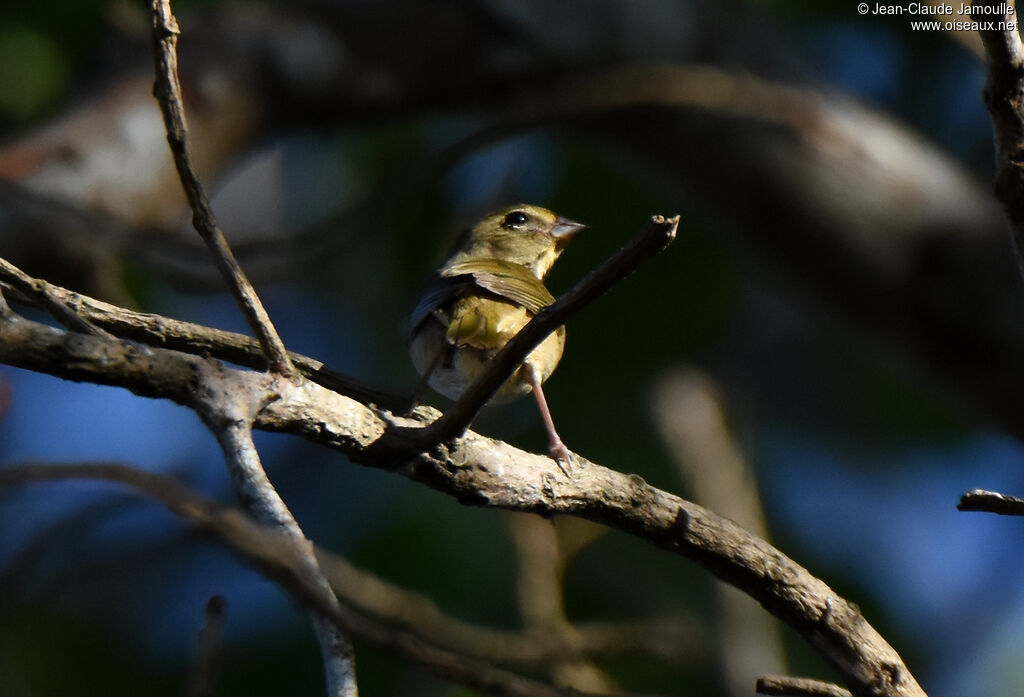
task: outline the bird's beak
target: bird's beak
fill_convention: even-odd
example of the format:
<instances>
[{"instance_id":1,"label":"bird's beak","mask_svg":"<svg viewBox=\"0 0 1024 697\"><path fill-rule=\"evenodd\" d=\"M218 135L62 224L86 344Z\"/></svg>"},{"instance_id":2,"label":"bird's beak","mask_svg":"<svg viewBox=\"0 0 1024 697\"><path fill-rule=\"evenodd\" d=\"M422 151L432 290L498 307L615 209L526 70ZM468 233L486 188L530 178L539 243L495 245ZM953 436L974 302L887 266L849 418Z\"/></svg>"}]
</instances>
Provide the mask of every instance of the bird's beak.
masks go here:
<instances>
[{"instance_id":1,"label":"bird's beak","mask_svg":"<svg viewBox=\"0 0 1024 697\"><path fill-rule=\"evenodd\" d=\"M551 236L556 240L556 245L560 248L566 244L580 231L588 227L587 225L580 223L561 217L557 217L551 229Z\"/></svg>"}]
</instances>

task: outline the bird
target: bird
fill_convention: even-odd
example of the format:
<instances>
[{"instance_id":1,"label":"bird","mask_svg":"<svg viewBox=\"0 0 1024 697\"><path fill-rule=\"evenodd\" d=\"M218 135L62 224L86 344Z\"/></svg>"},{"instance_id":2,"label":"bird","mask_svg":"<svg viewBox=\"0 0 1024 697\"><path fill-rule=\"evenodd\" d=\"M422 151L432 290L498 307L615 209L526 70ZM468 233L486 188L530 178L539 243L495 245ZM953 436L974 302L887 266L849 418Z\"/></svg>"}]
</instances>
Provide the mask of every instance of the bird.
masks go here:
<instances>
[{"instance_id":1,"label":"bird","mask_svg":"<svg viewBox=\"0 0 1024 697\"><path fill-rule=\"evenodd\" d=\"M517 204L490 212L464 233L450 255L431 280L408 318L411 360L421 377L415 400L427 384L445 397L456 401L492 358L537 313L555 300L542 281L571 239L588 226L562 217L545 208L528 204ZM542 387L563 356L566 329L561 325L534 349L491 399L488 405L500 405L533 392L548 435L549 454L566 474L571 466L570 453L556 431Z\"/></svg>"}]
</instances>

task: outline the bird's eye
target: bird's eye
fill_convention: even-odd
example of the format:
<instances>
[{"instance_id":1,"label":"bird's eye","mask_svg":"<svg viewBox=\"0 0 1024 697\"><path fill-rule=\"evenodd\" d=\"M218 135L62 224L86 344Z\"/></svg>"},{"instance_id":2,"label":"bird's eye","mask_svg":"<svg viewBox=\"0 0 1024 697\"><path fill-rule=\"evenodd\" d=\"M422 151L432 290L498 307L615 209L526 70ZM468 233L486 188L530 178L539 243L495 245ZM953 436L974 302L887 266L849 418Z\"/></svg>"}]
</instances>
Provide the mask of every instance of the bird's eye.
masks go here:
<instances>
[{"instance_id":1,"label":"bird's eye","mask_svg":"<svg viewBox=\"0 0 1024 697\"><path fill-rule=\"evenodd\" d=\"M516 210L506 215L501 224L504 228L516 228L525 224L529 219L528 215L522 211Z\"/></svg>"}]
</instances>

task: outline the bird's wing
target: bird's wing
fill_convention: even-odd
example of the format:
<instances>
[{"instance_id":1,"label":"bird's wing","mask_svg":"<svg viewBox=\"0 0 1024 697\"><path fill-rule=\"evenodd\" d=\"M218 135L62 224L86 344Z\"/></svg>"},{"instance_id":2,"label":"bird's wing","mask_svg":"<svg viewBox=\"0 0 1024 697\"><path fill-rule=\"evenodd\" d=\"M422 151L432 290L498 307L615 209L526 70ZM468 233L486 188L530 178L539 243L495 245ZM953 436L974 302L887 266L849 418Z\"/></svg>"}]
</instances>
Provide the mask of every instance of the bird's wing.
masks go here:
<instances>
[{"instance_id":1,"label":"bird's wing","mask_svg":"<svg viewBox=\"0 0 1024 697\"><path fill-rule=\"evenodd\" d=\"M475 285L472 276L465 275L460 277L445 277L437 276L431 280L415 307L408 317L407 328L407 333L411 336L419 325L436 310L456 298L465 287Z\"/></svg>"},{"instance_id":2,"label":"bird's wing","mask_svg":"<svg viewBox=\"0 0 1024 697\"><path fill-rule=\"evenodd\" d=\"M544 307L552 303L555 299L540 280L525 266L496 259L471 259L452 264L442 271L445 280L455 280L461 277L471 276L474 284L482 288L525 308L532 315L537 313Z\"/></svg>"},{"instance_id":3,"label":"bird's wing","mask_svg":"<svg viewBox=\"0 0 1024 697\"><path fill-rule=\"evenodd\" d=\"M525 266L501 260L488 258L456 262L443 269L428 285L416 306L409 316L406 330L410 336L422 322L439 308L476 287L485 290L524 308L532 315L556 300L538 278Z\"/></svg>"}]
</instances>

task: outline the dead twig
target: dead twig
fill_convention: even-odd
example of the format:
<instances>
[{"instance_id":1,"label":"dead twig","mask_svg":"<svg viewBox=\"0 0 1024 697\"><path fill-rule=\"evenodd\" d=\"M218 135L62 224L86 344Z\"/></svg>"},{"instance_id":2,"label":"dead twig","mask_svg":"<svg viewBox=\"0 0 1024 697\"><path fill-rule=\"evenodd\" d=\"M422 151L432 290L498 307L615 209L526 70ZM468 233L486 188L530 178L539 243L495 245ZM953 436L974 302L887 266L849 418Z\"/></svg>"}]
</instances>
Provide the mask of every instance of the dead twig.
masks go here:
<instances>
[{"instance_id":1,"label":"dead twig","mask_svg":"<svg viewBox=\"0 0 1024 697\"><path fill-rule=\"evenodd\" d=\"M177 65L177 41L180 33L177 22L171 11L169 0L153 0L151 7L153 18L152 30L156 75L154 93L163 115L173 159L193 214L192 224L209 249L222 276L229 286L266 354L270 370L285 377L290 377L294 370L285 347L260 299L238 263L216 221L212 208L193 167L188 141L188 132Z\"/></svg>"}]
</instances>

